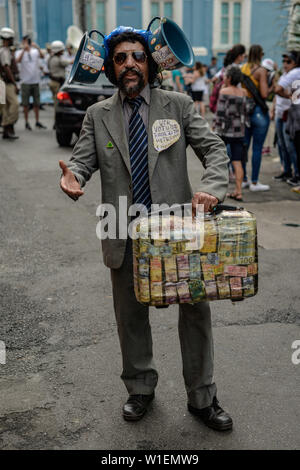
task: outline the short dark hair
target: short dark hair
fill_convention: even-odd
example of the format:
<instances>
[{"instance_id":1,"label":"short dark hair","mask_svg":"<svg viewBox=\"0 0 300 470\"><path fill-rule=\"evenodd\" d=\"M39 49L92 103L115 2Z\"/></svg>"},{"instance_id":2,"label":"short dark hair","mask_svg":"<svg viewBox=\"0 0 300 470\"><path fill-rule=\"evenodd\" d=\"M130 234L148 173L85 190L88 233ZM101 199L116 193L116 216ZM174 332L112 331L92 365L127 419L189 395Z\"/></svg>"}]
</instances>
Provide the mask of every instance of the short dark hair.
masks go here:
<instances>
[{"instance_id":1,"label":"short dark hair","mask_svg":"<svg viewBox=\"0 0 300 470\"><path fill-rule=\"evenodd\" d=\"M108 43L109 52L105 62L105 73L110 82L117 86L117 80L115 75L113 57L115 47L119 44L123 42L140 42L144 46L148 61L149 75L148 80L149 84L153 84L157 78L158 70L158 65L153 59L147 44L143 37L137 33L131 32L125 32L120 34L113 36Z\"/></svg>"},{"instance_id":2,"label":"short dark hair","mask_svg":"<svg viewBox=\"0 0 300 470\"><path fill-rule=\"evenodd\" d=\"M283 54L282 53L282 57L287 57L291 60L295 62L296 66L300 67L300 53L294 50L287 52Z\"/></svg>"},{"instance_id":3,"label":"short dark hair","mask_svg":"<svg viewBox=\"0 0 300 470\"><path fill-rule=\"evenodd\" d=\"M31 45L32 41L30 36L28 35L24 35L26 36L23 36L22 40L27 40L28 44Z\"/></svg>"},{"instance_id":4,"label":"short dark hair","mask_svg":"<svg viewBox=\"0 0 300 470\"><path fill-rule=\"evenodd\" d=\"M231 65L226 68L225 74L229 79L230 77L230 82L232 86L236 86L240 83L242 78L242 74L240 68L237 66Z\"/></svg>"}]
</instances>

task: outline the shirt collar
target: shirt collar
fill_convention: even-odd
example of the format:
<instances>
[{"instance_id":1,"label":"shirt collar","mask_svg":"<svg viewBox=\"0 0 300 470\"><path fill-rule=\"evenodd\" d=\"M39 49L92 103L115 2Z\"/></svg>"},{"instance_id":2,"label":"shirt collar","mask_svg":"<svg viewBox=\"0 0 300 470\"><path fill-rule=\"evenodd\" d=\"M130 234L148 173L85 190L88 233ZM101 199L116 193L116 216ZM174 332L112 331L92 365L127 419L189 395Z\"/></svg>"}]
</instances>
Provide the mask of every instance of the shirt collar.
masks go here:
<instances>
[{"instance_id":1,"label":"shirt collar","mask_svg":"<svg viewBox=\"0 0 300 470\"><path fill-rule=\"evenodd\" d=\"M148 83L141 92L140 95L142 97L143 97L147 105L150 105L150 87ZM121 99L122 105L123 107L124 105L124 101L127 96L126 96L124 92L120 90L119 93Z\"/></svg>"}]
</instances>

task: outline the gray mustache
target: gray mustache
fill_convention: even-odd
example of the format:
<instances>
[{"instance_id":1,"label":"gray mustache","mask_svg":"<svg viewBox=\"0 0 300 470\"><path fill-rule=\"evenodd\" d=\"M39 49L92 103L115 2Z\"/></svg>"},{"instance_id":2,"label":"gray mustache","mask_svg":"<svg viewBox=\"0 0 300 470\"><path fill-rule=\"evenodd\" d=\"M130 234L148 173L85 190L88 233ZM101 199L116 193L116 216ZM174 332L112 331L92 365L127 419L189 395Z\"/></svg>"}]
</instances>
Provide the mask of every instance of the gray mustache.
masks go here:
<instances>
[{"instance_id":1,"label":"gray mustache","mask_svg":"<svg viewBox=\"0 0 300 470\"><path fill-rule=\"evenodd\" d=\"M122 80L127 73L130 72L135 72L139 78L143 77L142 73L138 70L135 68L126 68L120 73L119 78L119 80Z\"/></svg>"}]
</instances>

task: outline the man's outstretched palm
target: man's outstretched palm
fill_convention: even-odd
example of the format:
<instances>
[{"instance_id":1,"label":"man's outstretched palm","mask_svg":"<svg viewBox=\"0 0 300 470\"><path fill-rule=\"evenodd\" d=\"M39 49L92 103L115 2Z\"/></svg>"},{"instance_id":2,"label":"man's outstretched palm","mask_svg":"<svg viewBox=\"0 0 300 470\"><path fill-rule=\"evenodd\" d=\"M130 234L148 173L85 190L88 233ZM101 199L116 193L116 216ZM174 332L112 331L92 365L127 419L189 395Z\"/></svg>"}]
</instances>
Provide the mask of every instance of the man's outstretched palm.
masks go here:
<instances>
[{"instance_id":1,"label":"man's outstretched palm","mask_svg":"<svg viewBox=\"0 0 300 470\"><path fill-rule=\"evenodd\" d=\"M70 197L74 200L76 200L85 193L82 191L79 183L72 172L62 160L60 160L59 163L60 167L62 170L63 174L60 181L60 185L62 190Z\"/></svg>"}]
</instances>

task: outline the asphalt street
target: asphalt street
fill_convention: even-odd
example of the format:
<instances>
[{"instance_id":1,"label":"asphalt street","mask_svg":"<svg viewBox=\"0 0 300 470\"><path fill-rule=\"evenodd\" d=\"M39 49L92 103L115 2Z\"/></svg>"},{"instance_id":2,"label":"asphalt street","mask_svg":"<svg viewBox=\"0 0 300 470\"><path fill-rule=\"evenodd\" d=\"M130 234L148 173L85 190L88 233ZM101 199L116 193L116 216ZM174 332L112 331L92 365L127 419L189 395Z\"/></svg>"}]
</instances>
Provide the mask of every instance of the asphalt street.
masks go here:
<instances>
[{"instance_id":1,"label":"asphalt street","mask_svg":"<svg viewBox=\"0 0 300 470\"><path fill-rule=\"evenodd\" d=\"M52 127L53 108L47 108L41 114L41 121L47 125L47 130L25 131L22 115L16 128L20 138L17 142L0 141L0 309L1 313L0 338L6 344L6 364L0 364L0 449L146 449L154 450L209 449L296 449L300 447L300 365L292 362L292 343L300 338L299 266L300 244L300 196L291 192L288 184L275 182L272 178L280 169L278 156L275 149L263 159L261 181L271 185L271 191L264 193L251 193L245 189L243 206L257 215L260 271L258 295L236 305L228 301L211 302L215 345L215 375L220 403L231 415L234 421L234 431L221 434L207 428L187 411L177 327L177 307L159 310L151 307L151 320L155 361L160 375L155 400L145 418L137 423L124 422L121 413L122 405L128 396L121 380L121 357L113 309L109 270L103 264L99 241L96 236L96 209L100 201L100 181L96 173L85 190L85 195L75 204L60 191L58 159L68 160L73 149L58 147ZM189 169L194 190L201 188L201 164L189 149Z\"/></svg>"}]
</instances>

